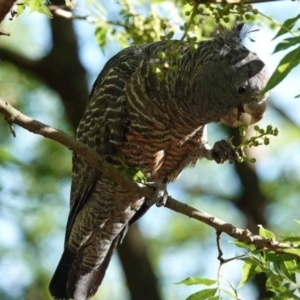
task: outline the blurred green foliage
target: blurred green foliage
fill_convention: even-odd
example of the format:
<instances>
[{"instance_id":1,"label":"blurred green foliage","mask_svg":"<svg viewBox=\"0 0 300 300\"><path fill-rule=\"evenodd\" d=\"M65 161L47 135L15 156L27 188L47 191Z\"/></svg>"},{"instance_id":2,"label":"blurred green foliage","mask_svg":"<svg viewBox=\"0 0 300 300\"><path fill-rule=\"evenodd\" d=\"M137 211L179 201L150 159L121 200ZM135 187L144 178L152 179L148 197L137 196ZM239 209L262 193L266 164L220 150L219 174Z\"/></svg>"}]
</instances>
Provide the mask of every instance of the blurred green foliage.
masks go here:
<instances>
[{"instance_id":1,"label":"blurred green foliage","mask_svg":"<svg viewBox=\"0 0 300 300\"><path fill-rule=\"evenodd\" d=\"M0 283L0 299L10 300L19 299L49 299L48 284L61 250L65 225L68 213L68 198L71 169L71 154L69 150L55 143L16 127L17 139L13 138L6 123L0 118L0 274L3 278ZM197 40L209 38L219 23L226 24L235 20L252 21L262 17L259 10L249 5L228 5L205 4L195 5L195 1L135 1L123 0L116 4L111 4L115 9L114 19L106 12L105 4L89 0L88 5L94 20L95 38L102 49L106 50L111 43L116 41L122 48L132 44L142 44L165 39L183 39L193 43ZM203 278L199 279L200 274L217 275L218 265L214 231L204 225L184 217L161 209L159 213L161 217L156 228L152 221L154 213L140 223L146 238L151 258L159 276L164 299L182 299L192 293L186 289L178 291L172 284L187 276L197 276L199 285L204 283ZM271 122L280 124L282 134L258 155L257 165L252 166L258 176L260 188L269 202L264 213L269 225L277 236L290 236L299 230L292 220L297 214L300 176L299 169L299 123L294 122L288 114L284 117L271 109ZM194 206L213 213L240 227L245 226L245 217L235 205L243 187L232 165L218 166L202 161L198 168L184 172L174 188L174 193L178 193L178 198ZM59 97L42 82L12 64L1 62L0 79L0 98L10 102L13 106L32 117L68 132L73 132L68 123ZM273 88L299 63L298 17L288 19L281 27L277 36L292 31L293 37L289 37L278 43L275 53L296 45L280 62L268 87ZM297 271L294 259L289 253L279 257L273 253L252 252L245 260L244 269L234 267L237 285L239 281L248 282L254 274L263 270L262 266L269 272L271 267L266 266L266 259L281 266L289 264L287 269ZM276 276L275 270L267 283L269 289L297 297L298 286L290 288L289 283L282 285L283 280L295 278L288 272ZM28 5L31 12L36 11L51 16L43 1L30 0L19 6L18 13ZM109 284L118 284L117 290L124 289L124 283L108 277L108 284L101 289L101 299L116 299ZM165 63L173 53L159 53L162 64L155 67L158 73L168 67ZM204 296L213 298L217 289L201 292L196 288L197 294L192 299L205 299ZM29 45L20 45L14 40L12 44L6 47L25 54ZM212 132L212 137L225 132L217 125ZM238 250L223 245L225 250L236 255ZM21 35L31 32L26 28L15 33ZM34 45L36 37L29 35L27 39ZM170 270L165 268L167 259L174 268ZM272 27L277 22L270 21ZM233 186L237 187L232 193Z\"/></svg>"},{"instance_id":2,"label":"blurred green foliage","mask_svg":"<svg viewBox=\"0 0 300 300\"><path fill-rule=\"evenodd\" d=\"M63 147L41 137L33 135L20 128L15 128L17 136L13 138L6 122L1 117L0 122L0 141L1 145L0 154L0 226L1 230L0 245L0 269L1 277L6 279L0 287L1 299L50 299L48 292L49 273L53 263L49 259L53 254L53 241L60 229L64 228L68 212L67 205L67 198L63 191L69 183L71 166L71 152ZM49 119L58 127L68 130L69 126L62 117L63 112L58 98L53 96L48 99L49 89L43 84L11 64L1 62L0 81L0 98L8 101L15 107L33 117L41 118L40 110L51 112ZM50 111L46 108L50 105L52 107Z\"/></svg>"}]
</instances>

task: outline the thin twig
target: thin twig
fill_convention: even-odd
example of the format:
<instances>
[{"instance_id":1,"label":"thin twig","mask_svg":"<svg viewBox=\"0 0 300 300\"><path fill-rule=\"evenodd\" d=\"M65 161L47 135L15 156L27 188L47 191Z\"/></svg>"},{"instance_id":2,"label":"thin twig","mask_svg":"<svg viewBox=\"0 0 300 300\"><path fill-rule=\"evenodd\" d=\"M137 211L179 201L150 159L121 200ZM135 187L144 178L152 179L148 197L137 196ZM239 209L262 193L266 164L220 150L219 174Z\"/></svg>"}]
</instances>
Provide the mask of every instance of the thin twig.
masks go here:
<instances>
[{"instance_id":1,"label":"thin twig","mask_svg":"<svg viewBox=\"0 0 300 300\"><path fill-rule=\"evenodd\" d=\"M7 32L1 29L0 30L0 37L1 35L6 36L10 36L10 33Z\"/></svg>"},{"instance_id":2,"label":"thin twig","mask_svg":"<svg viewBox=\"0 0 300 300\"><path fill-rule=\"evenodd\" d=\"M64 4L63 6L49 5L48 7L50 11L53 15L67 19L73 19L84 20L90 23L97 23L97 18L93 16L87 15L77 15L72 12L72 11L65 9L67 8Z\"/></svg>"},{"instance_id":3,"label":"thin twig","mask_svg":"<svg viewBox=\"0 0 300 300\"><path fill-rule=\"evenodd\" d=\"M183 35L182 36L180 40L181 41L182 41L187 37L188 33L188 32L194 21L195 16L196 18L199 2L198 4L196 0L193 5L193 6L189 20L189 21L186 25L184 29Z\"/></svg>"},{"instance_id":4,"label":"thin twig","mask_svg":"<svg viewBox=\"0 0 300 300\"><path fill-rule=\"evenodd\" d=\"M220 243L220 239L222 232L220 231L216 231L216 240L218 252L218 254L217 258L220 262L220 264L221 266L224 262L224 260L222 256L223 256L223 253L221 249Z\"/></svg>"},{"instance_id":5,"label":"thin twig","mask_svg":"<svg viewBox=\"0 0 300 300\"><path fill-rule=\"evenodd\" d=\"M289 33L295 37L299 38L299 35L298 35L294 32L288 28L288 27L269 16L259 11L258 13L265 18L272 22L277 23L275 24L283 28L284 30L285 28L286 33Z\"/></svg>"},{"instance_id":6,"label":"thin twig","mask_svg":"<svg viewBox=\"0 0 300 300\"><path fill-rule=\"evenodd\" d=\"M60 6L53 5L48 6L48 7L50 11L53 15L67 19L79 20L83 20L88 22L94 24L101 22L116 26L127 28L127 26L126 25L121 23L122 22L107 20L102 20L97 17L90 15L81 15L75 14L71 11L66 9L68 8L64 5Z\"/></svg>"},{"instance_id":7,"label":"thin twig","mask_svg":"<svg viewBox=\"0 0 300 300\"><path fill-rule=\"evenodd\" d=\"M218 254L217 258L220 262L220 269L222 265L233 260L235 260L245 256L246 254L246 253L226 259L223 258L223 252L221 248L221 243L220 239L222 232L220 231L216 231L216 240L218 252Z\"/></svg>"},{"instance_id":8,"label":"thin twig","mask_svg":"<svg viewBox=\"0 0 300 300\"><path fill-rule=\"evenodd\" d=\"M13 136L16 137L16 134L14 129L13 124L8 122L8 124L10 128L10 130Z\"/></svg>"}]
</instances>

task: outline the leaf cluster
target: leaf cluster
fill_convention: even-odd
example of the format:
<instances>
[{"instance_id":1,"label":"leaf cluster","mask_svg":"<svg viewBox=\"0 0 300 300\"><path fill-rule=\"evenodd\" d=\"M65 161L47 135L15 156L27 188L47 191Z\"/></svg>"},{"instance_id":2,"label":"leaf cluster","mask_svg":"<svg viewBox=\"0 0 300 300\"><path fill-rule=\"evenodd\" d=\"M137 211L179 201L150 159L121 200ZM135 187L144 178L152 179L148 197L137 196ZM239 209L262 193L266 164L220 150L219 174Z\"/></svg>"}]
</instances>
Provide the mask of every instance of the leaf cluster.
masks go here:
<instances>
[{"instance_id":1,"label":"leaf cluster","mask_svg":"<svg viewBox=\"0 0 300 300\"><path fill-rule=\"evenodd\" d=\"M27 6L30 10L30 13L37 12L47 16L47 17L52 18L52 15L47 5L46 4L48 3L43 0L20 0L17 5L17 11L16 9L17 16L24 12L24 11Z\"/></svg>"},{"instance_id":2,"label":"leaf cluster","mask_svg":"<svg viewBox=\"0 0 300 300\"><path fill-rule=\"evenodd\" d=\"M202 37L201 30L209 20L214 20L215 23L220 23L224 24L234 20L238 21L241 20L248 21L253 20L258 13L258 10L253 8L251 5L244 5L214 4L200 4L196 1L184 1L183 14L183 20L186 19L179 28L183 33L180 39L181 42L185 41L189 46L191 51L196 50L198 46L197 44ZM159 62L153 64L153 70L157 75L160 80L164 79L167 72L177 72L177 66L173 66L168 63L175 58L180 60L180 54L177 50L181 43L177 43L177 47L173 47L172 51L166 51L162 53L158 53ZM170 30L160 37L161 40L171 40L174 38L175 34L174 30Z\"/></svg>"},{"instance_id":3,"label":"leaf cluster","mask_svg":"<svg viewBox=\"0 0 300 300\"><path fill-rule=\"evenodd\" d=\"M177 28L176 24L158 11L155 3L151 4L147 13L140 13L129 0L121 0L120 5L120 21L111 21L101 16L95 21L95 38L103 50L109 38L115 39L123 48L130 43L137 44L143 44L161 40L170 40L176 37ZM257 274L265 273L267 277L266 288L277 296L271 299L299 299L299 286L297 282L296 274L300 272L299 267L300 249L287 249L282 253L257 249L252 245L247 245L236 241L236 245L248 251L242 259L244 263L240 287L249 282ZM249 5L207 4L199 4L196 0L182 1L182 23L178 28L183 32L180 40L189 43L191 50L196 49L198 41L204 36L209 37L214 27L206 24L228 23L235 20L251 21L261 12ZM300 62L300 39L299 35L300 27L295 26L300 17L300 13L296 17L288 19L282 24L274 39L289 34L293 35L279 42L275 48L274 53L286 50L290 50L280 62L269 80L264 92L269 91L281 82ZM232 299L238 299L237 292L229 282L230 290L220 290L219 285L219 276L216 280L190 277L180 283L187 285L204 285L208 288L199 291L190 296L187 300L210 299L220 299L221 292L229 294ZM239 146L231 146L242 154L238 162L244 161L255 162L255 159L246 157L245 148L256 147L263 144L268 145L270 141L269 136L278 134L278 129L268 125L266 129L254 126L255 136L244 140ZM177 48L167 51L157 53L158 63L153 64L153 71L163 80L165 71L176 72L177 68L169 62L181 58ZM51 12L43 0L21 0L17 7L17 15L20 15L28 6L31 12L36 11L52 18ZM138 182L146 183L146 177L137 169L126 169L122 164L123 157L119 157L122 171L129 177ZM3 148L0 152L0 158L9 162L16 163L16 158ZM261 227L260 235L267 238L275 239L275 234ZM283 240L300 246L300 237L291 236ZM244 137L248 127L242 126L239 134ZM29 190L30 194L38 192ZM40 170L44 173L47 170Z\"/></svg>"},{"instance_id":4,"label":"leaf cluster","mask_svg":"<svg viewBox=\"0 0 300 300\"><path fill-rule=\"evenodd\" d=\"M255 135L250 137L249 139L244 139L241 144L237 145L239 146L234 146L232 142L233 138L227 139L228 142L232 149L234 149L239 155L236 160L240 163L244 162L248 162L255 163L257 159L253 158L249 158L245 152L246 149L249 148L253 147L257 147L261 145L269 145L271 139L267 136L273 135L271 136L276 136L280 133L279 132L278 128L273 128L273 126L272 125L268 125L265 129L261 128L257 125L254 126ZM249 126L245 124L239 127L240 137L245 137L247 131L249 127Z\"/></svg>"},{"instance_id":5,"label":"leaf cluster","mask_svg":"<svg viewBox=\"0 0 300 300\"><path fill-rule=\"evenodd\" d=\"M234 299L239 300L238 295L236 291L230 282L226 282L228 287L227 289L223 288L220 287L220 276L215 280L206 278L194 277L189 277L182 281L175 284L184 284L188 286L193 285L200 285L209 286L212 288L206 288L196 292L189 296L186 300L214 300L223 299L223 294L229 295L228 296L232 299Z\"/></svg>"},{"instance_id":6,"label":"leaf cluster","mask_svg":"<svg viewBox=\"0 0 300 300\"><path fill-rule=\"evenodd\" d=\"M296 17L288 19L282 24L278 32L273 39L274 40L288 33L292 35L292 37L285 38L277 44L273 53L277 53L281 51L286 50L293 48L295 48L289 52L282 58L277 67L275 71L271 76L263 92L266 92L272 89L276 86L291 72L293 68L297 67L300 63L300 37L299 35L300 27L294 28L297 22L300 18L300 13ZM300 95L295 96L300 98Z\"/></svg>"},{"instance_id":7,"label":"leaf cluster","mask_svg":"<svg viewBox=\"0 0 300 300\"><path fill-rule=\"evenodd\" d=\"M120 3L120 12L121 20L116 22L104 20L100 18L97 19L95 32L96 40L103 50L107 42L107 37L116 40L122 47L126 47L131 43L136 45L154 42L158 41L167 36L172 37L176 26L160 13L155 3L151 4L147 13L143 14L138 12L136 7L131 2L126 0L122 0Z\"/></svg>"},{"instance_id":8,"label":"leaf cluster","mask_svg":"<svg viewBox=\"0 0 300 300\"><path fill-rule=\"evenodd\" d=\"M267 290L273 292L276 296L268 299L300 299L299 295L300 287L297 281L297 274L300 270L299 266L300 252L300 248L288 248L283 250L282 253L277 253L273 251L265 251L262 249L257 249L252 245L247 245L240 242L236 242L236 245L250 251L241 259L245 262L242 271L242 277L239 286L239 288L248 282L257 274L263 273L267 276L266 287ZM263 236L263 237L275 240L276 238L274 233L260 226L259 231L259 235ZM293 245L300 245L300 237L291 236L283 239L284 242L289 242Z\"/></svg>"},{"instance_id":9,"label":"leaf cluster","mask_svg":"<svg viewBox=\"0 0 300 300\"><path fill-rule=\"evenodd\" d=\"M296 274L300 271L299 265L300 253L300 248L294 247L300 244L300 237L291 236L282 240L291 244L291 248L284 249L281 254L273 251L261 249L256 249L255 245L251 244L246 244L239 241L235 241L235 245L248 251L244 255L236 257L235 259L240 259L244 261L241 278L240 282L237 289L227 280L227 289L221 287L222 276L218 273L217 279L211 279L196 277L189 277L182 281L175 284L184 284L188 286L193 285L202 285L211 287L201 290L189 296L186 300L208 300L223 299L223 294L226 294L231 299L240 299L237 290L252 280L255 275L263 273L267 276L267 280L265 285L267 290L273 292L275 296L267 299L300 299L299 295L300 287L298 283ZM259 225L259 235L265 238L276 240L275 234ZM229 259L227 263L234 259ZM223 264L221 262L220 269Z\"/></svg>"}]
</instances>

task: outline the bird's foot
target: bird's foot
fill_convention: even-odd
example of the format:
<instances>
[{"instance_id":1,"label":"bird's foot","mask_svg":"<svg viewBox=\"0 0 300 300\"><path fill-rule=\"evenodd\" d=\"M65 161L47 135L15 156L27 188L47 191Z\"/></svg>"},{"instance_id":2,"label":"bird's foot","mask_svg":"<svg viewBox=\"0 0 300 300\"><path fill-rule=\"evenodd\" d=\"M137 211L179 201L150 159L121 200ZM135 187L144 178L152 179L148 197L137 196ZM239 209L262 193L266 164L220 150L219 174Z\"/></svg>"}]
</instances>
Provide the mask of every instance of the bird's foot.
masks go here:
<instances>
[{"instance_id":1,"label":"bird's foot","mask_svg":"<svg viewBox=\"0 0 300 300\"><path fill-rule=\"evenodd\" d=\"M165 206L166 203L168 199L167 185L164 183L152 182L148 182L147 185L148 187L156 189L155 190L155 192L152 198L151 199L147 199L146 202L147 205L151 206L155 203L157 207Z\"/></svg>"},{"instance_id":2,"label":"bird's foot","mask_svg":"<svg viewBox=\"0 0 300 300\"><path fill-rule=\"evenodd\" d=\"M217 162L219 164L223 163L228 160L228 162L232 164L240 155L236 150L232 148L228 142L229 141L223 140L216 142L211 150L211 155L213 160Z\"/></svg>"}]
</instances>

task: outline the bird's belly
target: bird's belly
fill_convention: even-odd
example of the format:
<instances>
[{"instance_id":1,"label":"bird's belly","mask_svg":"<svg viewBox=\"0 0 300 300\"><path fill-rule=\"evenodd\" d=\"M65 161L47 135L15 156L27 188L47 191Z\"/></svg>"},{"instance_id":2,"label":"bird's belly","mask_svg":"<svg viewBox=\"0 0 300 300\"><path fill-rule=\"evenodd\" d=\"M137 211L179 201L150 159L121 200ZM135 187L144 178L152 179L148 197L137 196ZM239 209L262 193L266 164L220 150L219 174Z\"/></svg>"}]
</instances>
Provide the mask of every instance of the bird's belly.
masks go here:
<instances>
[{"instance_id":1,"label":"bird's belly","mask_svg":"<svg viewBox=\"0 0 300 300\"><path fill-rule=\"evenodd\" d=\"M199 142L180 144L177 140L167 141L165 143L161 141L149 141L140 136L132 136L127 139L127 143L125 143L121 150L125 154L126 160L126 165L131 168L134 168L141 171L149 181L158 181L166 183L175 180L184 168L190 165L194 165L199 158L197 155L200 146Z\"/></svg>"},{"instance_id":2,"label":"bird's belly","mask_svg":"<svg viewBox=\"0 0 300 300\"><path fill-rule=\"evenodd\" d=\"M152 175L152 180L167 183L176 179L185 167L187 167L196 163L198 159L194 154L199 146L188 144L179 146L177 143L172 143L169 148L164 151L164 156L160 166Z\"/></svg>"}]
</instances>

